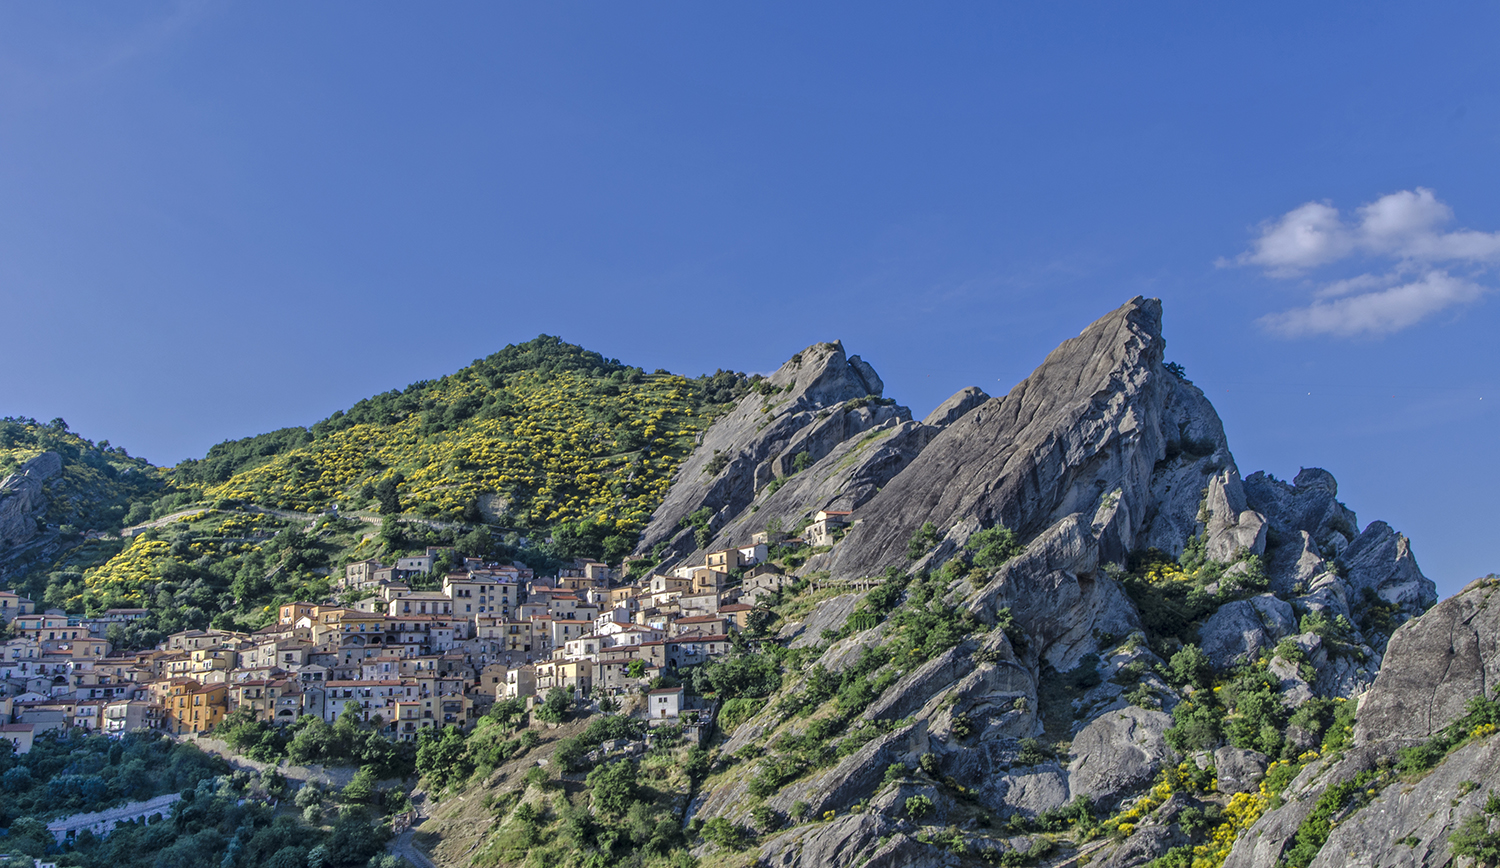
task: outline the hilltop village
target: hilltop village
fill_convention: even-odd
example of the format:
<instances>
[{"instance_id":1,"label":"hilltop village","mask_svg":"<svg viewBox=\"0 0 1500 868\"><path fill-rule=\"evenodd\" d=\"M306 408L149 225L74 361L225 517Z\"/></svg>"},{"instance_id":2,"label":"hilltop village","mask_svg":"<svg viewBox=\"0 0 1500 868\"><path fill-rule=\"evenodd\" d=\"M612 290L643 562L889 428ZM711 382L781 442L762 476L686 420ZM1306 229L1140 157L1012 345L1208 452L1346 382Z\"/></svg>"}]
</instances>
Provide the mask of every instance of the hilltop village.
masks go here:
<instances>
[{"instance_id":1,"label":"hilltop village","mask_svg":"<svg viewBox=\"0 0 1500 868\"><path fill-rule=\"evenodd\" d=\"M346 565L334 591L343 600L281 604L276 622L252 633L215 629L180 631L151 651L116 652L108 638L110 626L145 617L145 609L110 609L98 618L36 609L33 600L0 590L0 613L13 637L0 646L0 675L11 688L0 702L4 736L23 754L36 736L55 729L121 733L150 728L181 736L207 734L229 714L242 708L263 722L288 724L307 714L331 723L352 709L362 723L393 739L412 742L425 729L471 726L498 699L534 700L557 688L578 699L645 691L652 685L674 684L678 670L730 652L735 634L769 614L762 605L787 579L768 559L769 544L800 545L804 539L772 540L763 532L744 545L710 552L702 562L621 581L622 572L592 559L577 559L548 577L538 577L526 564L464 559L463 569L432 576L446 551L435 547L388 564L366 559ZM696 702L678 685L650 691L649 715L659 724L697 720ZM848 513L822 511L803 532L810 542L827 542L847 521ZM440 590L413 589L439 583Z\"/></svg>"}]
</instances>

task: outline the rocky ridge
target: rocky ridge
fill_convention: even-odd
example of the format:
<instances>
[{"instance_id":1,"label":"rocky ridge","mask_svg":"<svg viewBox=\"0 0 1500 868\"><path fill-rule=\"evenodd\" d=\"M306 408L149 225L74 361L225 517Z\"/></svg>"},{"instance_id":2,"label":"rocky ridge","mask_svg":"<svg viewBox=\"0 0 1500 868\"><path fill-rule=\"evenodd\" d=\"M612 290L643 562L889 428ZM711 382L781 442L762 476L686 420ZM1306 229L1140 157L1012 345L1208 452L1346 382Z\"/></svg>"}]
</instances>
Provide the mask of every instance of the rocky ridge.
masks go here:
<instances>
[{"instance_id":1,"label":"rocky ridge","mask_svg":"<svg viewBox=\"0 0 1500 868\"><path fill-rule=\"evenodd\" d=\"M1189 759L1166 739L1174 709L1194 688L1164 681L1170 642L1148 643L1139 603L1122 579L1142 554L1216 564L1219 577L1196 598L1215 601L1195 632L1213 670L1226 673L1259 658L1286 705L1360 695L1382 670L1387 636L1435 602L1435 588L1419 571L1407 540L1380 521L1361 530L1326 470L1304 469L1290 484L1261 473L1241 478L1217 415L1201 391L1164 363L1160 302L1137 297L1058 347L1033 374L1001 398L965 389L919 424L906 409L879 401L879 377L836 344L815 345L797 356L707 431L648 528L642 551L667 542L666 557L695 557L705 548L743 543L774 519L790 528L819 508L853 509L856 523L831 552L810 559L801 571L835 583L878 576L893 566L904 576L947 576L939 601L970 624L970 636L885 685L853 725L882 733L829 767L817 768L763 799L772 812L842 818L763 837L760 860L766 865L947 864L954 856L925 841L932 823L949 824L991 857L1035 846L1033 838L984 832L980 818L1017 818L1021 830L1083 797L1099 812L1133 804L1158 776ZM695 798L689 814L756 827L747 791L756 766L728 761ZM720 747L721 759L770 751L811 726L770 701ZM1105 856L1103 865L1140 865L1191 839L1175 824L1172 802ZM1025 547L997 568L963 578L971 540L998 525L1016 532ZM1226 747L1199 757L1204 768L1222 762L1224 794L1252 788L1270 760L1257 752ZM882 623L839 639L807 671L844 671L857 656L890 640ZM705 546L681 520L706 507L713 514ZM933 806L920 823L903 806L920 794ZM822 605L839 605L836 622L855 609L847 594ZM1042 736L1065 746L1053 756L1036 750ZM908 557L929 526L934 535L915 560ZM1065 699L1056 696L1061 680L1077 685ZM905 767L893 784L885 774Z\"/></svg>"}]
</instances>

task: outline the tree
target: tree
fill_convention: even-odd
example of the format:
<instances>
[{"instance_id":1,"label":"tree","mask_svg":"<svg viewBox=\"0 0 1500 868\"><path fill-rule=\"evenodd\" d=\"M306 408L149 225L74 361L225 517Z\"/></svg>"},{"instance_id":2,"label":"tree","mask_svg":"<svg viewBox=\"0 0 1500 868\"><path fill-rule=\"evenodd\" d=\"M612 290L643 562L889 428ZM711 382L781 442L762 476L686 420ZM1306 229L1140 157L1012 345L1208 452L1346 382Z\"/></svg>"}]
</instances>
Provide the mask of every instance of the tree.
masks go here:
<instances>
[{"instance_id":1,"label":"tree","mask_svg":"<svg viewBox=\"0 0 1500 868\"><path fill-rule=\"evenodd\" d=\"M389 476L382 479L375 487L375 495L379 502L379 510L382 515L398 515L403 511L399 495L399 485L401 478L399 474L393 477Z\"/></svg>"},{"instance_id":2,"label":"tree","mask_svg":"<svg viewBox=\"0 0 1500 868\"><path fill-rule=\"evenodd\" d=\"M488 530L477 528L461 537L457 542L456 547L458 551L470 557L489 558L494 554L494 541Z\"/></svg>"},{"instance_id":3,"label":"tree","mask_svg":"<svg viewBox=\"0 0 1500 868\"><path fill-rule=\"evenodd\" d=\"M440 789L448 784L463 781L472 771L472 763L463 734L455 727L448 726L438 730L425 730L420 734L416 758L416 769L419 774L431 780L436 788Z\"/></svg>"},{"instance_id":4,"label":"tree","mask_svg":"<svg viewBox=\"0 0 1500 868\"><path fill-rule=\"evenodd\" d=\"M1467 857L1483 868L1496 868L1500 863L1500 834L1491 830L1489 817L1500 812L1500 798L1492 791L1489 796L1483 813L1473 815L1465 819L1449 836L1449 842L1455 855Z\"/></svg>"},{"instance_id":5,"label":"tree","mask_svg":"<svg viewBox=\"0 0 1500 868\"><path fill-rule=\"evenodd\" d=\"M368 766L360 768L350 782L343 789L341 795L344 802L357 803L365 803L372 799L375 793L375 776Z\"/></svg>"},{"instance_id":6,"label":"tree","mask_svg":"<svg viewBox=\"0 0 1500 868\"><path fill-rule=\"evenodd\" d=\"M598 766L587 775L586 783L590 790L592 804L601 812L616 816L623 815L634 801L637 790L637 779L635 764L628 759Z\"/></svg>"},{"instance_id":7,"label":"tree","mask_svg":"<svg viewBox=\"0 0 1500 868\"><path fill-rule=\"evenodd\" d=\"M560 688L553 687L547 694L543 702L536 710L537 717L544 722L556 724L563 721L572 703L568 694Z\"/></svg>"},{"instance_id":8,"label":"tree","mask_svg":"<svg viewBox=\"0 0 1500 868\"><path fill-rule=\"evenodd\" d=\"M966 543L966 547L975 552L973 563L974 567L986 573L992 573L1009 560L1025 550L1015 533L1001 524L975 533Z\"/></svg>"}]
</instances>

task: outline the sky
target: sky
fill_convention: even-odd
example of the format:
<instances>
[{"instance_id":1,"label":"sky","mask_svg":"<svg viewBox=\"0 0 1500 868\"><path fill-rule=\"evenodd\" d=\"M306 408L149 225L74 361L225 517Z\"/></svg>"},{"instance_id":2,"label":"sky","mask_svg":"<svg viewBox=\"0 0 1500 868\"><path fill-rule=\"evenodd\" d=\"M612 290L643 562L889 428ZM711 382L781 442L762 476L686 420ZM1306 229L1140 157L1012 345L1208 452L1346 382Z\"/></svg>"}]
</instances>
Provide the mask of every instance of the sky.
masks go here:
<instances>
[{"instance_id":1,"label":"sky","mask_svg":"<svg viewBox=\"0 0 1500 868\"><path fill-rule=\"evenodd\" d=\"M1000 395L1029 373L1052 347L1137 294L1164 299L1167 352L1218 407L1242 474L1326 467L1363 524L1381 518L1410 537L1418 561L1445 597L1500 566L1493 543L1500 470L1494 435L1500 386L1496 288L1500 286L1500 8L1492 4L810 4L178 2L0 5L0 415L66 419L73 430L165 465L204 453L214 442L315 421L368 395L451 372L508 344L549 333L641 367L693 375L727 369L766 373L812 342L838 339L877 368L890 395L921 416L966 385Z\"/></svg>"}]
</instances>

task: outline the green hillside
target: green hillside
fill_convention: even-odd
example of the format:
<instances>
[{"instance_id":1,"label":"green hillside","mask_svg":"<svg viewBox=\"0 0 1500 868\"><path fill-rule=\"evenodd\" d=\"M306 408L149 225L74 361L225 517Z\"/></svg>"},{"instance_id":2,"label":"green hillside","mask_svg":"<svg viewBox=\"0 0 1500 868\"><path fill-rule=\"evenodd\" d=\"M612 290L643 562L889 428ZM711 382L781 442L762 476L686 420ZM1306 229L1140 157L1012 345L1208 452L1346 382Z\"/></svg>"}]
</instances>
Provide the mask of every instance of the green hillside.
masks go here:
<instances>
[{"instance_id":1,"label":"green hillside","mask_svg":"<svg viewBox=\"0 0 1500 868\"><path fill-rule=\"evenodd\" d=\"M75 530L106 529L198 510L129 540L87 540L65 534L45 557L11 567L9 584L49 605L79 611L138 605L154 609L149 631L208 624L257 626L277 601L326 594L328 577L351 559L392 556L428 545L458 546L461 555L522 556L544 569L563 558L585 555L616 561L629 550L701 431L750 386L744 375L727 372L691 379L661 371L652 374L546 335L508 347L453 374L368 398L307 428L288 428L216 445L204 456L166 470L73 435L61 424L8 419L0 430L0 468L11 468L49 448L64 455L64 477L51 487L48 521ZM337 506L342 517L312 518Z\"/></svg>"},{"instance_id":2,"label":"green hillside","mask_svg":"<svg viewBox=\"0 0 1500 868\"><path fill-rule=\"evenodd\" d=\"M56 419L44 424L28 418L0 418L0 477L4 477L26 462L47 451L58 453L63 460L62 475L48 483L49 508L44 518L46 523L66 527L67 531L114 530L129 522L144 517L149 509L148 505L164 488L164 473L145 460L129 456L124 449L111 446L107 440L96 444L70 431L65 420Z\"/></svg>"}]
</instances>

